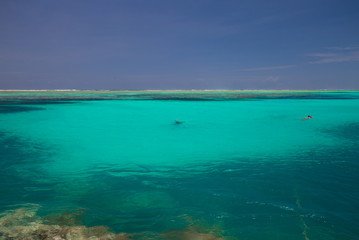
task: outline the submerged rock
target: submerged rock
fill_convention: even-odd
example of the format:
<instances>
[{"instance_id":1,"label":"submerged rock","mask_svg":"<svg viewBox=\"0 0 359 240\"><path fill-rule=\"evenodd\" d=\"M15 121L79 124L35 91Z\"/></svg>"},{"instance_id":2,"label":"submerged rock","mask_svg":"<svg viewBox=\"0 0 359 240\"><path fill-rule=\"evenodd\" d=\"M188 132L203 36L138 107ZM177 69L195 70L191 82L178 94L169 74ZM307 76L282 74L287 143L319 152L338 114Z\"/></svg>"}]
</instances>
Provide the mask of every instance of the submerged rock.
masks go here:
<instances>
[{"instance_id":1,"label":"submerged rock","mask_svg":"<svg viewBox=\"0 0 359 240\"><path fill-rule=\"evenodd\" d=\"M85 211L76 209L77 210L67 210L64 212L57 213L47 216L43 218L45 223L51 225L51 224L62 225L74 226L75 225L83 225L82 220L81 218Z\"/></svg>"},{"instance_id":2,"label":"submerged rock","mask_svg":"<svg viewBox=\"0 0 359 240\"><path fill-rule=\"evenodd\" d=\"M183 230L180 230L172 231L162 234L161 235L163 239L172 240L225 240L225 238L219 236L214 233L206 231L201 230L196 227L192 226L190 226Z\"/></svg>"},{"instance_id":3,"label":"submerged rock","mask_svg":"<svg viewBox=\"0 0 359 240\"><path fill-rule=\"evenodd\" d=\"M121 233L117 234L109 231L108 227L102 226L87 227L82 225L78 225L80 222L80 217L83 213L83 210L66 211L62 213L50 215L42 218L36 215L39 208L38 204L29 206L5 212L0 215L0 240L136 240L223 240L228 239L221 236L223 231L217 227L212 227L206 228L195 225L190 225L183 229L175 230L162 233L149 232L131 233ZM185 222L190 218L192 223L196 221L186 215Z\"/></svg>"},{"instance_id":4,"label":"submerged rock","mask_svg":"<svg viewBox=\"0 0 359 240\"><path fill-rule=\"evenodd\" d=\"M108 227L100 226L90 227L75 225L78 221L77 219L81 212L76 211L57 214L52 215L42 218L36 215L39 206L33 205L35 206L16 209L15 210L7 211L0 215L0 239L3 240L67 240L127 240L129 235L124 233L120 234L116 234L109 231Z\"/></svg>"}]
</instances>

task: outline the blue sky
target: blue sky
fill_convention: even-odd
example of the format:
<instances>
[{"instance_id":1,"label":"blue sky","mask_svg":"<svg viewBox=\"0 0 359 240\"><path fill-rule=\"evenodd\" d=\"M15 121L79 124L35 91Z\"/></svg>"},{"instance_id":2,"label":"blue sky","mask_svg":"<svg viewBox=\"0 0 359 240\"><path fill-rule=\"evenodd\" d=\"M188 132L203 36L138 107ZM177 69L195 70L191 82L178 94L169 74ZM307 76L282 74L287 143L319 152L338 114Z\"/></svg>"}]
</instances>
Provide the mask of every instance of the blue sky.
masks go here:
<instances>
[{"instance_id":1,"label":"blue sky","mask_svg":"<svg viewBox=\"0 0 359 240\"><path fill-rule=\"evenodd\" d=\"M100 89L123 90L162 89L359 89L359 0L280 0L276 1L262 0L141 0L99 0L69 1L39 0L35 1L21 0L1 0L0 5L0 89Z\"/></svg>"}]
</instances>

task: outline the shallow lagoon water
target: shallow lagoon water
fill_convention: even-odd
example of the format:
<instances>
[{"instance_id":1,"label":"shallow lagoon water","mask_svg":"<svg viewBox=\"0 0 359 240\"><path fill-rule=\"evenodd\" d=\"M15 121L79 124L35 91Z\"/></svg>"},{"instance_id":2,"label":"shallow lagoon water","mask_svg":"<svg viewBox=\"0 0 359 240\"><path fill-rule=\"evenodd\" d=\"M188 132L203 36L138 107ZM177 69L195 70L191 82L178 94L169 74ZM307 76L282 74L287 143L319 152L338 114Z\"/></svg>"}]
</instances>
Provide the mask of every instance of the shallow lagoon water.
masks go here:
<instances>
[{"instance_id":1,"label":"shallow lagoon water","mask_svg":"<svg viewBox=\"0 0 359 240\"><path fill-rule=\"evenodd\" d=\"M358 239L359 179L359 93L354 91L328 92L223 92L1 92L0 97L0 151L1 157L0 192L0 207L2 211L15 208L28 203L40 205L39 215L43 216L73 209L86 209L81 221L87 226L106 225L113 231L130 233L149 232L159 233L186 228L192 225L199 225L203 228L214 229L230 239ZM176 119L186 122L179 125L173 124ZM309 113L314 119L303 120Z\"/></svg>"}]
</instances>

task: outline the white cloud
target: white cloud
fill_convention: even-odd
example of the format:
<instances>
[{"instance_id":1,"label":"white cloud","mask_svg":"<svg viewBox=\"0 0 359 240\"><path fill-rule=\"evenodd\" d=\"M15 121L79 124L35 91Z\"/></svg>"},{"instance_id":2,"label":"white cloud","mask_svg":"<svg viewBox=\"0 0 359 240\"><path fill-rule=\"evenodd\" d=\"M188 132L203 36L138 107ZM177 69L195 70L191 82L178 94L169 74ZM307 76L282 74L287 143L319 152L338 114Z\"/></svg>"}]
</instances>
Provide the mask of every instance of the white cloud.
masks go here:
<instances>
[{"instance_id":1,"label":"white cloud","mask_svg":"<svg viewBox=\"0 0 359 240\"><path fill-rule=\"evenodd\" d=\"M309 62L309 64L320 64L331 63L350 62L354 62L359 61L359 51L357 47L333 47L329 48L326 48L332 51L330 52L318 53L308 54L306 55L315 58L315 60Z\"/></svg>"},{"instance_id":2,"label":"white cloud","mask_svg":"<svg viewBox=\"0 0 359 240\"><path fill-rule=\"evenodd\" d=\"M275 82L279 81L279 76L270 76L265 80L271 82Z\"/></svg>"},{"instance_id":3,"label":"white cloud","mask_svg":"<svg viewBox=\"0 0 359 240\"><path fill-rule=\"evenodd\" d=\"M286 69L296 67L296 65L280 65L278 66L274 66L262 67L250 68L246 68L240 70L242 71L268 71L275 70Z\"/></svg>"},{"instance_id":4,"label":"white cloud","mask_svg":"<svg viewBox=\"0 0 359 240\"><path fill-rule=\"evenodd\" d=\"M331 57L337 55L333 53L313 53L311 54L307 54L307 56L314 57Z\"/></svg>"},{"instance_id":5,"label":"white cloud","mask_svg":"<svg viewBox=\"0 0 359 240\"><path fill-rule=\"evenodd\" d=\"M340 51L355 50L359 49L359 47L327 47L324 49L335 50Z\"/></svg>"}]
</instances>

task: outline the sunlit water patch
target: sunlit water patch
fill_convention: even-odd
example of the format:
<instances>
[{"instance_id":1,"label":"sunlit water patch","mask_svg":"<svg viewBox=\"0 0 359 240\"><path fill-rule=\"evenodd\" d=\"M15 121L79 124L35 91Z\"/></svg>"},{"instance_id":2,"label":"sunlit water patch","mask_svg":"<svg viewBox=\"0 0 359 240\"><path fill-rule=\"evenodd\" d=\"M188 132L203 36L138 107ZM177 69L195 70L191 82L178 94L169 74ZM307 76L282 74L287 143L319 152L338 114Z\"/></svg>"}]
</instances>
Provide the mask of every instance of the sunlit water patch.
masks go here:
<instances>
[{"instance_id":1,"label":"sunlit water patch","mask_svg":"<svg viewBox=\"0 0 359 240\"><path fill-rule=\"evenodd\" d=\"M88 237L92 230L87 228L97 226L108 226L109 230L102 230L101 234L135 234L128 238L142 239L226 239L357 239L359 235L356 224L359 220L355 211L359 206L359 197L357 185L359 181L359 155L358 140L359 104L357 92L284 93L278 92L243 94L237 92L145 93L77 93L62 93L50 94L46 93L6 94L0 107L1 199L1 210L21 208L18 204L37 204L36 213L40 229L50 229L67 224L58 221L69 218L74 209L81 209L72 225L81 226L81 233ZM45 216L57 216L50 224ZM301 120L310 114L313 119ZM0 236L9 230L0 230ZM76 230L67 227L68 232ZM8 212L12 217L15 212Z\"/></svg>"}]
</instances>

